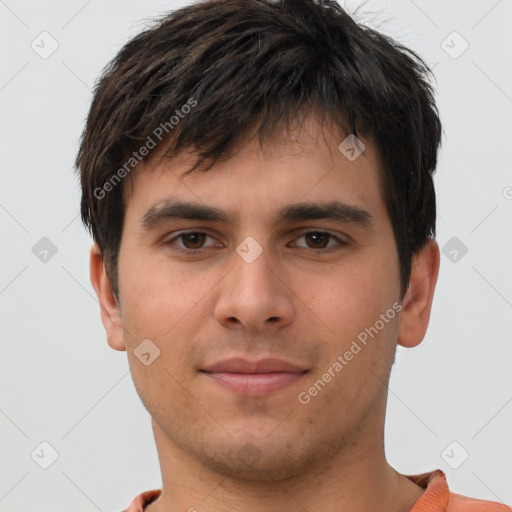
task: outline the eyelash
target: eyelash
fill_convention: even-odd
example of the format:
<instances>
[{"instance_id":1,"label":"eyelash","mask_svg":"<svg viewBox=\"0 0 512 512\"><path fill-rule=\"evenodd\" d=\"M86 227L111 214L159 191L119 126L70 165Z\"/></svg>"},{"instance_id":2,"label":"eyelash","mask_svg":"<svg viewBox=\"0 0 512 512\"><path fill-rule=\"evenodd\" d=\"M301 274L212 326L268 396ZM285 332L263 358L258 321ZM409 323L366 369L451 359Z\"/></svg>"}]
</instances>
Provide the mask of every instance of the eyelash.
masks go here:
<instances>
[{"instance_id":1,"label":"eyelash","mask_svg":"<svg viewBox=\"0 0 512 512\"><path fill-rule=\"evenodd\" d=\"M336 246L328 248L322 248L316 249L304 247L299 248L317 252L329 253L340 249L340 248L349 244L347 242L329 232L321 230L311 230L301 234L296 240L310 234L319 234L329 236L328 244L332 238L337 241L339 246ZM208 237L213 238L212 236L205 232L190 230L192 231L184 231L179 233L171 239L164 243L167 245L173 245L176 240L181 239L186 235L195 234L205 235ZM196 249L192 249L180 247L179 250L186 254L199 254L203 252L210 247Z\"/></svg>"}]
</instances>

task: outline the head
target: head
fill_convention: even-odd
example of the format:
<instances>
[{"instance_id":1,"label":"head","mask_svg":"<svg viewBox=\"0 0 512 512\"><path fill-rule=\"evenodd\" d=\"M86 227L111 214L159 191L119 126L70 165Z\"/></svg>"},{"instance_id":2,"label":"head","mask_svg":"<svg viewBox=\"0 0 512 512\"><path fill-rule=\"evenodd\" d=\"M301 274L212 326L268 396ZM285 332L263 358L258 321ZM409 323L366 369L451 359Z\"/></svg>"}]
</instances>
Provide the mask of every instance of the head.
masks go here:
<instances>
[{"instance_id":1,"label":"head","mask_svg":"<svg viewBox=\"0 0 512 512\"><path fill-rule=\"evenodd\" d=\"M280 478L291 473L271 459L284 443L296 440L320 413L336 407L329 433L303 439L287 457L296 466L320 456L316 442L323 439L327 451L340 444L340 431L348 445L373 412L381 411L371 428L382 423L386 384L397 341L408 347L421 342L427 327L439 261L435 237L436 205L432 178L442 131L425 64L417 55L378 32L357 23L336 2L305 0L208 0L172 12L125 45L98 81L77 159L82 187L81 217L96 241L91 256L91 276L102 305L102 316L112 348L128 351L134 380L142 400L167 438L218 470L228 471L228 457L247 450L248 441L258 448L265 474ZM329 372L329 388L307 394L289 408L294 412L286 422L282 412L289 402L286 392L247 401L205 383L204 366L233 353L291 358L308 370L293 392L306 390ZM201 254L179 253L173 233L194 228L214 240ZM317 233L322 226L342 242L336 251L313 254L314 248L289 244L313 227L313 244L327 240ZM194 213L195 220L178 221L169 216L170 199L216 209ZM147 338L161 353L150 366L142 365L134 351ZM311 205L344 204L338 219L325 221ZM361 143L362 154L353 160L343 153L343 143L349 135ZM236 250L247 238L258 256L249 263ZM333 368L337 355L351 351L354 356L339 371ZM248 475L263 475L237 457ZM368 387L360 369L369 370L375 377ZM201 404L212 404L212 415L205 415ZM219 461L220 447L227 458ZM176 419L176 411L189 411Z\"/></svg>"}]
</instances>

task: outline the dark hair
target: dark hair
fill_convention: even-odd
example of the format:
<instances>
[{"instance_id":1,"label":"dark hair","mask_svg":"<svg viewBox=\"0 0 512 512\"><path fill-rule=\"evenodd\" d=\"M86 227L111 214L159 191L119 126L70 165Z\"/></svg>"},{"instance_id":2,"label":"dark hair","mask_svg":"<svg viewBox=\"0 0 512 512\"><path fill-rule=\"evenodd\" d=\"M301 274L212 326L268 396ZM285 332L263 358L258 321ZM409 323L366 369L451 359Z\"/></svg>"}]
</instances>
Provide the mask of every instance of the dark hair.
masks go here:
<instances>
[{"instance_id":1,"label":"dark hair","mask_svg":"<svg viewBox=\"0 0 512 512\"><path fill-rule=\"evenodd\" d=\"M141 148L163 147L166 156L173 157L186 148L194 147L198 158L190 172L209 162L206 171L220 158L225 158L253 127L262 146L278 128L288 127L302 115L318 112L334 121L344 132L366 137L376 145L381 166L380 173L386 205L393 228L400 265L401 297L405 294L409 282L413 257L435 233L436 211L435 194L432 177L441 140L441 126L432 88L427 80L430 70L418 55L386 36L357 22L333 0L207 0L173 11L127 43L104 71L97 84L76 160L82 185L81 217L101 250L114 292L118 299L117 260L120 246L127 192L121 179L128 176L147 152Z\"/></svg>"}]
</instances>

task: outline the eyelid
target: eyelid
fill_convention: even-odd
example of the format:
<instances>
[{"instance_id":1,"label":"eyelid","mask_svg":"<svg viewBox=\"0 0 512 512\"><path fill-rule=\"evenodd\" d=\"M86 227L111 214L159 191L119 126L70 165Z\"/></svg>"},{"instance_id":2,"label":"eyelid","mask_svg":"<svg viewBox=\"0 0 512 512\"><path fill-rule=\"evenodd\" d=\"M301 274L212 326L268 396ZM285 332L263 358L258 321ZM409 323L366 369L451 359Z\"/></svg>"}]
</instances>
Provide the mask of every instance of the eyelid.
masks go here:
<instances>
[{"instance_id":1,"label":"eyelid","mask_svg":"<svg viewBox=\"0 0 512 512\"><path fill-rule=\"evenodd\" d=\"M181 238L183 236L189 234L203 234L210 238L215 240L215 237L206 231L198 229L188 229L190 230L185 230L174 233L172 237L168 239L166 237L164 240L164 245L170 245ZM183 247L178 248L186 252L195 252L197 253L201 251L206 249L206 248L214 246L216 244L208 246L197 249L190 249Z\"/></svg>"},{"instance_id":2,"label":"eyelid","mask_svg":"<svg viewBox=\"0 0 512 512\"><path fill-rule=\"evenodd\" d=\"M309 233L322 233L327 234L342 241L348 242L351 238L351 237L344 233L338 232L323 228L315 228L308 227L304 228L300 228L294 231L294 235L298 237Z\"/></svg>"},{"instance_id":3,"label":"eyelid","mask_svg":"<svg viewBox=\"0 0 512 512\"><path fill-rule=\"evenodd\" d=\"M328 235L331 240L335 240L338 246L342 247L348 245L349 241L341 237L339 233L335 234L330 231L323 229L305 228L297 233L293 241L295 242L298 239L303 237L303 236L311 233ZM305 247L300 247L298 248L309 250L315 252L328 252L331 250L336 250L337 245L320 249L316 249ZM350 237L345 235L347 239Z\"/></svg>"}]
</instances>

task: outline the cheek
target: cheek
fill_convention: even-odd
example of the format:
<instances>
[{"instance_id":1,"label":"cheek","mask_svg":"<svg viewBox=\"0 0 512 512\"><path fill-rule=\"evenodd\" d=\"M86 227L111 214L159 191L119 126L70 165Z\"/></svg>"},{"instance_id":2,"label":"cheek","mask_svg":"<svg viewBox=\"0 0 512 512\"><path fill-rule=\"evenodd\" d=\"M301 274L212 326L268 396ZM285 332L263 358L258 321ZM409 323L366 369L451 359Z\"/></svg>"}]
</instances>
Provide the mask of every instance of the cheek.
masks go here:
<instances>
[{"instance_id":1,"label":"cheek","mask_svg":"<svg viewBox=\"0 0 512 512\"><path fill-rule=\"evenodd\" d=\"M212 315L211 298L220 277L211 270L191 275L165 261L154 261L145 265L126 258L119 267L121 301L126 343L133 351L143 339L151 339L161 351L161 360L166 362L166 366L176 368L177 363L190 345L190 338Z\"/></svg>"},{"instance_id":2,"label":"cheek","mask_svg":"<svg viewBox=\"0 0 512 512\"><path fill-rule=\"evenodd\" d=\"M169 331L178 320L186 301L183 296L187 291L175 280L171 280L155 265L147 265L129 257L120 258L119 267L119 284L123 317L123 324L125 328L128 344L139 343L142 339L149 338L160 346L160 341L164 334Z\"/></svg>"},{"instance_id":3,"label":"cheek","mask_svg":"<svg viewBox=\"0 0 512 512\"><path fill-rule=\"evenodd\" d=\"M397 337L397 322L398 316L393 306L397 307L399 284L392 252L385 252L375 255L369 251L354 264L331 268L329 274L317 279L313 288L310 280L300 280L296 282L300 289L299 296L304 297L303 318L299 320L311 337L318 341L322 340L324 348L322 360L318 370L321 374L333 365L339 355L343 357L346 353L349 360L336 381L340 386L341 380L349 393L365 392L362 388L368 385L369 369L385 381L387 368L391 358ZM375 386L379 384L378 380L373 376ZM381 315L385 316L383 321Z\"/></svg>"},{"instance_id":4,"label":"cheek","mask_svg":"<svg viewBox=\"0 0 512 512\"><path fill-rule=\"evenodd\" d=\"M317 327L325 331L329 338L334 337L341 346L348 340L357 335L359 331L367 327L369 322L373 323L379 318L379 314L385 311L391 304L386 304L391 298L389 291L389 284L377 280L385 273L379 274L368 263L357 266L332 267L328 274L314 280L313 286L310 279L296 281L297 296L302 299L299 305L303 311L300 316L306 315L311 330ZM299 323L304 322L299 318Z\"/></svg>"}]
</instances>

